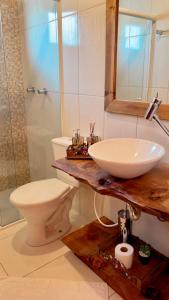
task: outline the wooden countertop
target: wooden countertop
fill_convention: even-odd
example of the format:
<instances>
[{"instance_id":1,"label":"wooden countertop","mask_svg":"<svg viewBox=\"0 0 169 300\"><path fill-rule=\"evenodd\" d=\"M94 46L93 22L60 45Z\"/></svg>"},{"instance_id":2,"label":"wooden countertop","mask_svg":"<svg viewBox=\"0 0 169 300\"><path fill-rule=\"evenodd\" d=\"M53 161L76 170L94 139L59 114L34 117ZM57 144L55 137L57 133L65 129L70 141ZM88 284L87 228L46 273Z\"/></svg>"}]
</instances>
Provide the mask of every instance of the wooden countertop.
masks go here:
<instances>
[{"instance_id":1,"label":"wooden countertop","mask_svg":"<svg viewBox=\"0 0 169 300\"><path fill-rule=\"evenodd\" d=\"M117 178L112 176L103 170L92 160L69 160L65 158L55 161L52 166L65 172L72 176L81 182L83 182L89 185L97 192L101 194L116 197L133 205L139 208L143 211L147 213L169 221L169 164L161 164L152 169L151 171L144 175L137 178L128 180L124 179Z\"/></svg>"}]
</instances>

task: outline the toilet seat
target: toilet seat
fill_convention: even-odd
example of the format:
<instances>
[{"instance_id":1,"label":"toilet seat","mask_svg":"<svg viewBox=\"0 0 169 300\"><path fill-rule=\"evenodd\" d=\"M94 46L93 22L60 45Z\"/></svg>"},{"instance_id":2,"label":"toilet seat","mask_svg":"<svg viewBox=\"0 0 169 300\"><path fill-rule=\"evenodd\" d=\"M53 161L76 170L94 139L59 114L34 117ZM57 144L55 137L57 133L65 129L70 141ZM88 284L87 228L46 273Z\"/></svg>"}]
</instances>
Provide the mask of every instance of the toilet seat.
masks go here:
<instances>
[{"instance_id":1,"label":"toilet seat","mask_svg":"<svg viewBox=\"0 0 169 300\"><path fill-rule=\"evenodd\" d=\"M12 203L21 207L30 206L34 206L47 203L62 197L63 196L72 188L71 186L61 181L56 178L51 178L53 179L47 179L29 183L22 186L18 188L11 194L10 199Z\"/></svg>"}]
</instances>

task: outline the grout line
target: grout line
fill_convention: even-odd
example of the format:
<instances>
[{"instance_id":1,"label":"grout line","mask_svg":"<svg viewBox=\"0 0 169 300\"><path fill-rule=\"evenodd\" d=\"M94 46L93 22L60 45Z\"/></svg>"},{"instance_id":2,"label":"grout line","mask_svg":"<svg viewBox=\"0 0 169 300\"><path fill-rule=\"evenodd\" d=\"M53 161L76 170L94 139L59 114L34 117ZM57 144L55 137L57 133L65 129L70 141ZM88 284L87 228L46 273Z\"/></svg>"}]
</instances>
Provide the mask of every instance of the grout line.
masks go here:
<instances>
[{"instance_id":1,"label":"grout line","mask_svg":"<svg viewBox=\"0 0 169 300\"><path fill-rule=\"evenodd\" d=\"M78 43L77 48L77 85L78 101L78 120L79 128L81 128L81 109L79 93L80 85L80 63L79 65L80 61L80 33L81 29L80 24L80 15L78 10L77 12L77 39Z\"/></svg>"},{"instance_id":2,"label":"grout line","mask_svg":"<svg viewBox=\"0 0 169 300\"><path fill-rule=\"evenodd\" d=\"M139 117L137 117L136 124L136 138L138 138L138 131L139 121Z\"/></svg>"},{"instance_id":3,"label":"grout line","mask_svg":"<svg viewBox=\"0 0 169 300\"><path fill-rule=\"evenodd\" d=\"M10 276L9 275L2 263L0 263L1 266L3 270L6 275L6 276Z\"/></svg>"},{"instance_id":4,"label":"grout line","mask_svg":"<svg viewBox=\"0 0 169 300\"><path fill-rule=\"evenodd\" d=\"M4 226L0 226L0 234L5 231L10 229L10 228L26 221L25 220L23 217L22 219L20 219L14 222L7 224L9 225Z\"/></svg>"},{"instance_id":5,"label":"grout line","mask_svg":"<svg viewBox=\"0 0 169 300\"><path fill-rule=\"evenodd\" d=\"M63 14L61 17L57 17L60 18L62 18L63 19L76 14L79 14L87 12L92 9L97 8L101 6L105 5L105 1L103 1L103 2L92 6L87 8L81 9L78 8L80 7L77 7L73 10L75 11L69 12L71 13L64 16ZM61 12L64 13L64 11Z\"/></svg>"},{"instance_id":6,"label":"grout line","mask_svg":"<svg viewBox=\"0 0 169 300\"><path fill-rule=\"evenodd\" d=\"M50 264L60 258L64 256L65 254L66 253L62 254L57 257L56 257L50 261L49 261L46 263L42 265L36 269L34 269L34 270L30 272L25 274L25 275L22 276L25 277L26 277L35 272L43 268L49 264Z\"/></svg>"},{"instance_id":7,"label":"grout line","mask_svg":"<svg viewBox=\"0 0 169 300\"><path fill-rule=\"evenodd\" d=\"M84 9L79 9L78 7L78 12L79 14L82 13L88 12L89 10L99 8L97 7L106 6L104 5L106 4L104 0L103 2L92 6Z\"/></svg>"},{"instance_id":8,"label":"grout line","mask_svg":"<svg viewBox=\"0 0 169 300\"><path fill-rule=\"evenodd\" d=\"M74 16L78 14L78 11L77 10L67 15L63 16L63 15L60 17L59 18L63 20L64 19L69 17Z\"/></svg>"},{"instance_id":9,"label":"grout line","mask_svg":"<svg viewBox=\"0 0 169 300\"><path fill-rule=\"evenodd\" d=\"M57 22L59 18L55 18L50 21L46 22L46 21L32 25L28 26L29 27L24 27L24 25L21 29L21 32L28 32L30 30L36 29L42 27L42 26L46 26L50 23L55 22Z\"/></svg>"},{"instance_id":10,"label":"grout line","mask_svg":"<svg viewBox=\"0 0 169 300\"><path fill-rule=\"evenodd\" d=\"M104 98L104 94L102 95L88 94L83 94L76 92L64 92L60 94L71 95L82 96L93 97Z\"/></svg>"},{"instance_id":11,"label":"grout line","mask_svg":"<svg viewBox=\"0 0 169 300\"><path fill-rule=\"evenodd\" d=\"M115 292L114 289L112 294L109 294L109 300L115 293L116 295L116 290ZM109 286L108 287L109 289Z\"/></svg>"}]
</instances>

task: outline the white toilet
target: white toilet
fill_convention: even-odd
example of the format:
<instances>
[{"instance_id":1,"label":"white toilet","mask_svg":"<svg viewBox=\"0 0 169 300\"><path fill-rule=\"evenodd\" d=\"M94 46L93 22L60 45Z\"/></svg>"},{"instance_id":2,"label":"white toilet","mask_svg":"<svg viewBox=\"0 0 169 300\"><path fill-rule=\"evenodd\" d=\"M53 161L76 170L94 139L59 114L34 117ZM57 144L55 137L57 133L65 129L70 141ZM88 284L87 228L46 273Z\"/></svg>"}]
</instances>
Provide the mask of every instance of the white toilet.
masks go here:
<instances>
[{"instance_id":1,"label":"white toilet","mask_svg":"<svg viewBox=\"0 0 169 300\"><path fill-rule=\"evenodd\" d=\"M26 242L31 246L40 246L51 242L57 239L66 233L71 227L69 216L69 212L71 208L73 199L79 186L79 182L72 177L62 171L56 170L56 178L37 181L26 184L16 189L10 196L10 200L14 206L16 206L27 221L27 233ZM55 160L66 156L66 149L71 142L71 138L61 137L52 140L53 150Z\"/></svg>"}]
</instances>

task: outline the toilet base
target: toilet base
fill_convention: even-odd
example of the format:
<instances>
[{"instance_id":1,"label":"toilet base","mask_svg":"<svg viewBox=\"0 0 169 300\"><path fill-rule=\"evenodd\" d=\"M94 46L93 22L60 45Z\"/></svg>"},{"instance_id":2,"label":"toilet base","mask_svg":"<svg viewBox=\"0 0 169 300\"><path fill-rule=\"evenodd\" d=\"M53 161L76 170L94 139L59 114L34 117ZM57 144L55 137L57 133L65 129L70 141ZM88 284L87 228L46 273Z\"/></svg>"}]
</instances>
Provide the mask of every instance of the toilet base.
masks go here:
<instances>
[{"instance_id":1,"label":"toilet base","mask_svg":"<svg viewBox=\"0 0 169 300\"><path fill-rule=\"evenodd\" d=\"M55 205L55 210L52 214L48 219L47 221L42 221L35 219L30 218L32 219L27 218L27 234L26 243L30 246L34 247L38 247L47 244L56 240L60 238L65 234L71 229L70 219L69 218L69 214L72 204L73 197L76 192L76 189L72 189L71 193L70 193L65 197L59 201L58 205Z\"/></svg>"},{"instance_id":2,"label":"toilet base","mask_svg":"<svg viewBox=\"0 0 169 300\"><path fill-rule=\"evenodd\" d=\"M41 233L40 238L35 237L35 231L33 227L30 233L30 229L28 224L27 231L27 237L25 243L32 247L39 247L50 243L55 241L56 240L60 238L70 231L71 227L72 227L70 223L66 226L65 224L62 226L60 226L60 229L58 229L50 235L47 236L49 237L44 236L44 227L43 230L39 228L40 229L39 233ZM32 235L32 231L33 229L33 233Z\"/></svg>"}]
</instances>

